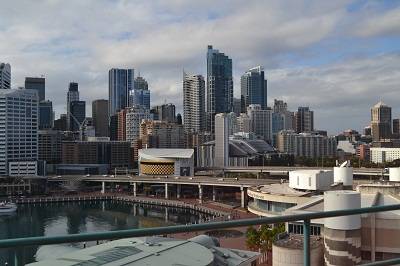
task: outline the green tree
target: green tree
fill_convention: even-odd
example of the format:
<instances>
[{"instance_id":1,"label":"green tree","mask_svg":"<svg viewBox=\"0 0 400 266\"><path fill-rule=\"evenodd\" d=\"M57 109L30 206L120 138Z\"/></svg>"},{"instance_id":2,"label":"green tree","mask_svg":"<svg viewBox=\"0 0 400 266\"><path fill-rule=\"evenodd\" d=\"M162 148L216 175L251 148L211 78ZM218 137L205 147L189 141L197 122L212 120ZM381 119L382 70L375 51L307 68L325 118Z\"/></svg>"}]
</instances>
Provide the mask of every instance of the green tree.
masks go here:
<instances>
[{"instance_id":1,"label":"green tree","mask_svg":"<svg viewBox=\"0 0 400 266\"><path fill-rule=\"evenodd\" d=\"M276 224L273 228L269 225L265 224L260 226L259 230L252 228L254 227L249 227L246 233L246 243L249 249L258 251L263 252L272 251L272 245L275 240L277 235L285 231L285 226L282 222L281 224Z\"/></svg>"}]
</instances>

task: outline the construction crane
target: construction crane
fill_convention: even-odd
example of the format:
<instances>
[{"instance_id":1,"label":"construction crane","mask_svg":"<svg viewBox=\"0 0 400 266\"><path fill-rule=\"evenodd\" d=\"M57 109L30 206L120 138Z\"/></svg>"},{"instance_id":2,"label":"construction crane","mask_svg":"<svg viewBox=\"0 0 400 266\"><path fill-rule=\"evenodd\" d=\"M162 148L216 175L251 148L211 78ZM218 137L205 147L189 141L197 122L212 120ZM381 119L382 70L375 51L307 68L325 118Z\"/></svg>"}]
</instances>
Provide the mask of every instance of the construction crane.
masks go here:
<instances>
[{"instance_id":1,"label":"construction crane","mask_svg":"<svg viewBox=\"0 0 400 266\"><path fill-rule=\"evenodd\" d=\"M83 140L85 124L86 124L88 120L86 117L82 122L78 122L80 121L70 112L70 116L73 118L74 122L78 125L79 129L79 139L82 141Z\"/></svg>"}]
</instances>

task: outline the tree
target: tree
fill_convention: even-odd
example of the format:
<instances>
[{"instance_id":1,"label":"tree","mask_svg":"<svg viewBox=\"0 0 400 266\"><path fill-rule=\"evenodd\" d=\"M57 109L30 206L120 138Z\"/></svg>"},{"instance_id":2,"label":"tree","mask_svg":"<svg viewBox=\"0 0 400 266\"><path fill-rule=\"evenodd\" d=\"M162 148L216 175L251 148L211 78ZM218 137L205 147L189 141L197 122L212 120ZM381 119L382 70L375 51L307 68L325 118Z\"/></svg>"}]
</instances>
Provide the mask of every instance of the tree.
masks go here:
<instances>
[{"instance_id":1,"label":"tree","mask_svg":"<svg viewBox=\"0 0 400 266\"><path fill-rule=\"evenodd\" d=\"M248 249L259 251L264 253L272 250L272 245L275 240L277 235L285 231L285 225L282 223L276 224L273 228L269 225L265 224L261 225L258 230L252 227L249 227L246 233L246 245L250 248Z\"/></svg>"}]
</instances>

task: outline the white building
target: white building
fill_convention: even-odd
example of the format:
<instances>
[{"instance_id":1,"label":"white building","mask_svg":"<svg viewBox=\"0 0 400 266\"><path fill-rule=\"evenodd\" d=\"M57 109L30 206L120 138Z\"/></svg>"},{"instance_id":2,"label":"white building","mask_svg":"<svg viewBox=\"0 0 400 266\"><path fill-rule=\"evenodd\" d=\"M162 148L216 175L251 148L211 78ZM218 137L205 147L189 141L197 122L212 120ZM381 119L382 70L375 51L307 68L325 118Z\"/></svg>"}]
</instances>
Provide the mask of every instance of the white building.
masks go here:
<instances>
[{"instance_id":1,"label":"white building","mask_svg":"<svg viewBox=\"0 0 400 266\"><path fill-rule=\"evenodd\" d=\"M150 149L139 149L138 157L139 165L139 175L148 175L155 176L153 175L170 176L194 176L194 149L164 149L152 148Z\"/></svg>"},{"instance_id":2,"label":"white building","mask_svg":"<svg viewBox=\"0 0 400 266\"><path fill-rule=\"evenodd\" d=\"M183 111L184 115L183 120L184 127L186 132L197 132L202 131L205 127L206 118L205 113L205 81L203 76L199 75L189 75L184 72L183 83Z\"/></svg>"},{"instance_id":3,"label":"white building","mask_svg":"<svg viewBox=\"0 0 400 266\"><path fill-rule=\"evenodd\" d=\"M370 154L371 162L375 163L379 163L390 162L400 158L400 148L391 148L375 147L371 147L370 150Z\"/></svg>"},{"instance_id":4,"label":"white building","mask_svg":"<svg viewBox=\"0 0 400 266\"><path fill-rule=\"evenodd\" d=\"M229 127L230 129L229 122L230 120L228 115L224 113L220 113L215 115L215 155L214 159L215 161L215 165L220 167L224 167L228 165L229 153Z\"/></svg>"},{"instance_id":5,"label":"white building","mask_svg":"<svg viewBox=\"0 0 400 266\"><path fill-rule=\"evenodd\" d=\"M150 118L150 113L148 109L143 107L143 106L136 105L125 109L127 110L126 111L126 141L134 142L135 141L139 138L140 134L140 126L142 121L145 120L149 120Z\"/></svg>"},{"instance_id":6,"label":"white building","mask_svg":"<svg viewBox=\"0 0 400 266\"><path fill-rule=\"evenodd\" d=\"M252 104L248 106L247 111L247 115L249 116L250 122L250 127L251 131L266 141L270 143L272 143L272 110L270 109L265 109L265 110L261 108L261 105L256 104Z\"/></svg>"},{"instance_id":7,"label":"white building","mask_svg":"<svg viewBox=\"0 0 400 266\"><path fill-rule=\"evenodd\" d=\"M38 96L36 90L14 89L8 90L0 90L0 175L4 176L9 174L9 166L18 171L22 174L21 169L27 166L27 162L33 162L37 161L38 155ZM28 168L27 175L32 173L30 165ZM19 167L17 163L21 163L23 166Z\"/></svg>"},{"instance_id":8,"label":"white building","mask_svg":"<svg viewBox=\"0 0 400 266\"><path fill-rule=\"evenodd\" d=\"M0 63L0 89L10 89L11 87L11 68L10 64L6 63Z\"/></svg>"}]
</instances>

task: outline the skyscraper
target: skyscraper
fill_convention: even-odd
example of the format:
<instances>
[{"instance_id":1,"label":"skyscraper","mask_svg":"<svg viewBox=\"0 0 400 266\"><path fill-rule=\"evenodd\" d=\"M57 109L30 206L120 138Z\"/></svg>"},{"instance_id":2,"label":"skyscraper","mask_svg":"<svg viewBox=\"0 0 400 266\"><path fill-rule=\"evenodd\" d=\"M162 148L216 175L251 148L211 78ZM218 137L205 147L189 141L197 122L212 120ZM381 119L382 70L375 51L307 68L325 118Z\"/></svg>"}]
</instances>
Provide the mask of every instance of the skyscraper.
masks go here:
<instances>
[{"instance_id":1,"label":"skyscraper","mask_svg":"<svg viewBox=\"0 0 400 266\"><path fill-rule=\"evenodd\" d=\"M97 137L105 137L109 136L109 132L108 111L108 100L103 99L99 99L92 102L92 111L93 125L95 128L95 133Z\"/></svg>"},{"instance_id":2,"label":"skyscraper","mask_svg":"<svg viewBox=\"0 0 400 266\"><path fill-rule=\"evenodd\" d=\"M224 167L228 166L229 162L229 119L226 113L220 113L215 115L215 151L214 162L216 166L220 167Z\"/></svg>"},{"instance_id":3,"label":"skyscraper","mask_svg":"<svg viewBox=\"0 0 400 266\"><path fill-rule=\"evenodd\" d=\"M140 72L139 75L139 76L134 79L134 89L143 90L148 90L148 83L144 78L140 76Z\"/></svg>"},{"instance_id":4,"label":"skyscraper","mask_svg":"<svg viewBox=\"0 0 400 266\"><path fill-rule=\"evenodd\" d=\"M11 87L11 68L10 64L6 63L0 63L0 89L10 89Z\"/></svg>"},{"instance_id":5,"label":"skyscraper","mask_svg":"<svg viewBox=\"0 0 400 266\"><path fill-rule=\"evenodd\" d=\"M71 126L70 130L73 131L78 131L80 130L80 126L84 121L86 118L86 102L84 101L72 101L70 104L70 126Z\"/></svg>"},{"instance_id":6,"label":"skyscraper","mask_svg":"<svg viewBox=\"0 0 400 266\"><path fill-rule=\"evenodd\" d=\"M54 119L53 106L51 101L47 100L44 100L39 102L39 128L40 130L45 129L50 129L53 127L54 123Z\"/></svg>"},{"instance_id":7,"label":"skyscraper","mask_svg":"<svg viewBox=\"0 0 400 266\"><path fill-rule=\"evenodd\" d=\"M232 61L229 57L215 49L213 49L212 45L209 44L207 54L207 89L206 102L207 122L206 129L209 131L214 132L214 121L216 113L228 113L233 111L233 90L232 67Z\"/></svg>"},{"instance_id":8,"label":"skyscraper","mask_svg":"<svg viewBox=\"0 0 400 266\"><path fill-rule=\"evenodd\" d=\"M129 97L130 99L130 106L140 105L147 109L150 109L150 91L148 90L137 89L133 89L130 93Z\"/></svg>"},{"instance_id":9,"label":"skyscraper","mask_svg":"<svg viewBox=\"0 0 400 266\"><path fill-rule=\"evenodd\" d=\"M71 119L70 112L70 106L71 102L75 101L79 101L79 96L78 83L74 82L70 82L67 94L67 130L72 130L71 128L71 124L70 122L72 118Z\"/></svg>"},{"instance_id":10,"label":"skyscraper","mask_svg":"<svg viewBox=\"0 0 400 266\"><path fill-rule=\"evenodd\" d=\"M250 120L250 130L256 135L263 139L267 142L272 143L272 110L269 108L265 109L262 109L261 105L257 104L252 104L247 107L247 114Z\"/></svg>"},{"instance_id":11,"label":"skyscraper","mask_svg":"<svg viewBox=\"0 0 400 266\"><path fill-rule=\"evenodd\" d=\"M126 140L132 142L133 142L139 139L140 131L140 125L143 120L149 120L150 118L150 114L149 110L141 106L134 106L126 109Z\"/></svg>"},{"instance_id":12,"label":"skyscraper","mask_svg":"<svg viewBox=\"0 0 400 266\"><path fill-rule=\"evenodd\" d=\"M153 119L155 120L159 120L168 122L172 123L176 122L176 118L175 113L176 108L174 104L170 103L166 104L164 104L156 106L154 106L151 110L152 115L153 113Z\"/></svg>"},{"instance_id":13,"label":"skyscraper","mask_svg":"<svg viewBox=\"0 0 400 266\"><path fill-rule=\"evenodd\" d=\"M41 77L26 77L25 80L25 89L30 89L37 90L38 92L39 101L41 101L45 100L45 78Z\"/></svg>"},{"instance_id":14,"label":"skyscraper","mask_svg":"<svg viewBox=\"0 0 400 266\"><path fill-rule=\"evenodd\" d=\"M298 110L295 114L296 127L296 131L297 133L306 132L310 132L314 130L314 120L313 111L310 110L309 107L298 107Z\"/></svg>"},{"instance_id":15,"label":"skyscraper","mask_svg":"<svg viewBox=\"0 0 400 266\"><path fill-rule=\"evenodd\" d=\"M183 72L183 100L184 128L186 132L199 132L204 130L205 126L205 81L203 75L189 75Z\"/></svg>"},{"instance_id":16,"label":"skyscraper","mask_svg":"<svg viewBox=\"0 0 400 266\"><path fill-rule=\"evenodd\" d=\"M12 89L8 90L0 90L0 175L2 176L10 174L9 169L11 162L15 168L20 163L26 166L29 162L34 168L36 164L38 153L38 99L37 92L32 90L19 89L17 90ZM36 172L36 167L32 173Z\"/></svg>"},{"instance_id":17,"label":"skyscraper","mask_svg":"<svg viewBox=\"0 0 400 266\"><path fill-rule=\"evenodd\" d=\"M373 141L378 141L382 139L387 139L391 138L392 132L392 120L391 107L388 106L381 101L374 105L371 109L371 132Z\"/></svg>"},{"instance_id":18,"label":"skyscraper","mask_svg":"<svg viewBox=\"0 0 400 266\"><path fill-rule=\"evenodd\" d=\"M109 71L109 117L115 114L119 111L129 106L129 96L134 87L134 69L118 69L114 68Z\"/></svg>"},{"instance_id":19,"label":"skyscraper","mask_svg":"<svg viewBox=\"0 0 400 266\"><path fill-rule=\"evenodd\" d=\"M263 110L267 108L267 82L264 76L264 72L263 67L259 66L250 69L246 72L244 74L241 78L241 109L243 113L246 112L247 107L251 104L259 104Z\"/></svg>"}]
</instances>

